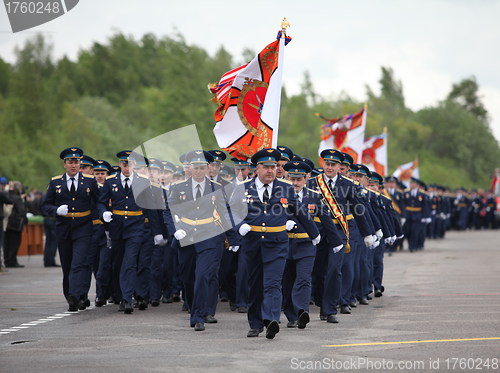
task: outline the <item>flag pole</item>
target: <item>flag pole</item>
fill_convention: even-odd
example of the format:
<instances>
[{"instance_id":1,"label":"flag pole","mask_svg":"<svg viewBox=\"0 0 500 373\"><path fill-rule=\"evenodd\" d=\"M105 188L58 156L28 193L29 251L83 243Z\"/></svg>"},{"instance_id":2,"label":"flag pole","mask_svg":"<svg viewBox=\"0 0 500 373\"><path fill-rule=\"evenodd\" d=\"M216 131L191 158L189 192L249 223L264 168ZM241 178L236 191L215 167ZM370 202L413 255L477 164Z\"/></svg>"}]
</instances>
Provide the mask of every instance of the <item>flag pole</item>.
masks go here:
<instances>
[{"instance_id":1,"label":"flag pole","mask_svg":"<svg viewBox=\"0 0 500 373\"><path fill-rule=\"evenodd\" d=\"M281 37L283 40L286 36L286 29L290 27L291 25L288 20L284 17L281 23L282 34Z\"/></svg>"}]
</instances>

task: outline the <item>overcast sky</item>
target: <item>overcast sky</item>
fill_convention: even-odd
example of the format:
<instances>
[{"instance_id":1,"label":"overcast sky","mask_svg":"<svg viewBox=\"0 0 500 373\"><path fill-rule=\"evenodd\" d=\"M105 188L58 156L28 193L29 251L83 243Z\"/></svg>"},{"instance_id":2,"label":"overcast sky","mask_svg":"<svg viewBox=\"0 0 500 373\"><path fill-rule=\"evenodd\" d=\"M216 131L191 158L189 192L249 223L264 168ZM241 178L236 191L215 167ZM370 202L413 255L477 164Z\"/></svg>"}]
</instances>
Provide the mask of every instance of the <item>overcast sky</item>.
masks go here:
<instances>
[{"instance_id":1,"label":"overcast sky","mask_svg":"<svg viewBox=\"0 0 500 373\"><path fill-rule=\"evenodd\" d=\"M192 1L148 0L81 0L77 6L65 15L45 24L29 30L12 34L5 9L0 9L0 57L14 63L14 48L38 32L43 32L54 45L54 57L59 58L64 55L75 59L80 49L90 47L94 41L105 42L116 31L139 38L146 33L153 33L160 37L175 32L181 33L189 44L196 44L213 54L222 44L239 62L244 47L258 51L274 39L282 18L286 16L292 26L288 32L294 40L286 47L284 83L290 93L297 93L305 70L309 72L316 90L327 97L344 91L356 99L365 100L366 83L378 92L381 66L390 66L402 82L407 106L415 110L434 104L445 97L453 84L473 75L477 78L482 99L491 117L491 129L500 142L500 21L500 0L421 0L417 1L387 0L369 1L305 0L270 1L258 0L246 1L196 0ZM324 113L332 116L347 113Z\"/></svg>"}]
</instances>

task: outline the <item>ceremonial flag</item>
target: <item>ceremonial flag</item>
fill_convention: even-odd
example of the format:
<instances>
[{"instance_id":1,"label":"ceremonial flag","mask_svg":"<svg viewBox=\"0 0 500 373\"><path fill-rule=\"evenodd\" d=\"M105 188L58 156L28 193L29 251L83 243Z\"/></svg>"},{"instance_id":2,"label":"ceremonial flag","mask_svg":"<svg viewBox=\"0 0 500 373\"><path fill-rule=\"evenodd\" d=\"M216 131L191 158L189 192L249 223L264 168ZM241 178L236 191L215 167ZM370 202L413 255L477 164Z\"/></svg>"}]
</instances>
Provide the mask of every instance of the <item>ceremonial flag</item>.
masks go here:
<instances>
[{"instance_id":1,"label":"ceremonial flag","mask_svg":"<svg viewBox=\"0 0 500 373\"><path fill-rule=\"evenodd\" d=\"M368 167L372 171L374 171L383 176L386 176L388 171L387 166L388 166L387 155L387 133L385 132L380 135L371 137L365 140L364 145L364 149L362 153L362 163Z\"/></svg>"},{"instance_id":2,"label":"ceremonial flag","mask_svg":"<svg viewBox=\"0 0 500 373\"><path fill-rule=\"evenodd\" d=\"M367 111L365 106L361 111L357 113L329 119L316 112L317 116L327 122L321 128L321 141L319 146L318 155L325 149L335 149L349 154L352 156L355 163L361 162L361 158L364 147L364 136L366 124L366 117Z\"/></svg>"},{"instance_id":3,"label":"ceremonial flag","mask_svg":"<svg viewBox=\"0 0 500 373\"><path fill-rule=\"evenodd\" d=\"M407 186L409 186L410 180L413 177L418 179L419 175L418 160L414 160L416 161L411 162L401 165L394 171L393 176L397 177L401 182Z\"/></svg>"},{"instance_id":4,"label":"ceremonial flag","mask_svg":"<svg viewBox=\"0 0 500 373\"><path fill-rule=\"evenodd\" d=\"M246 64L224 74L217 85L208 86L210 90L214 95L214 99L219 105L214 115L216 123L214 133L220 148L228 152L234 157L246 160L258 151L264 148L273 147L277 145L284 51L284 46L292 39L280 31L275 41L266 46L253 60Z\"/></svg>"}]
</instances>

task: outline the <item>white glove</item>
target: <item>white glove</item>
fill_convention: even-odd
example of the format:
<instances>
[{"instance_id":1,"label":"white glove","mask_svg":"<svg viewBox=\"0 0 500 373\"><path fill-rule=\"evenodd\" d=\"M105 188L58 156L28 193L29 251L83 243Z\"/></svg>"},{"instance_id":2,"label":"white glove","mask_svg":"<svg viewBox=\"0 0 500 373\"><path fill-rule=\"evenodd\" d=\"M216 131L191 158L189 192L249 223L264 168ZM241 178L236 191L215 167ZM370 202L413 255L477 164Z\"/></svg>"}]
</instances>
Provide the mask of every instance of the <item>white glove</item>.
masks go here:
<instances>
[{"instance_id":1,"label":"white glove","mask_svg":"<svg viewBox=\"0 0 500 373\"><path fill-rule=\"evenodd\" d=\"M112 221L112 212L108 211L105 211L103 214L103 221L107 223L110 223L108 222Z\"/></svg>"},{"instance_id":2,"label":"white glove","mask_svg":"<svg viewBox=\"0 0 500 373\"><path fill-rule=\"evenodd\" d=\"M338 253L344 246L342 243L341 245L334 247L333 246L333 251L334 253Z\"/></svg>"},{"instance_id":3,"label":"white glove","mask_svg":"<svg viewBox=\"0 0 500 373\"><path fill-rule=\"evenodd\" d=\"M163 235L159 234L154 236L154 245L159 246L163 243Z\"/></svg>"},{"instance_id":4,"label":"white glove","mask_svg":"<svg viewBox=\"0 0 500 373\"><path fill-rule=\"evenodd\" d=\"M376 241L375 243L374 241L373 247L372 245L371 249L375 249L376 248L380 245L380 241Z\"/></svg>"},{"instance_id":5,"label":"white glove","mask_svg":"<svg viewBox=\"0 0 500 373\"><path fill-rule=\"evenodd\" d=\"M431 214L434 215L436 215L436 210L432 210Z\"/></svg>"},{"instance_id":6,"label":"white glove","mask_svg":"<svg viewBox=\"0 0 500 373\"><path fill-rule=\"evenodd\" d=\"M180 221L180 217L179 219L178 215L174 215L174 219L175 223L179 223Z\"/></svg>"},{"instance_id":7,"label":"white glove","mask_svg":"<svg viewBox=\"0 0 500 373\"><path fill-rule=\"evenodd\" d=\"M391 242L392 240L391 245L394 244L395 240L396 242L397 237L395 235L391 237Z\"/></svg>"},{"instance_id":8,"label":"white glove","mask_svg":"<svg viewBox=\"0 0 500 373\"><path fill-rule=\"evenodd\" d=\"M27 219L28 218L35 216L32 214L34 213L29 212L26 214Z\"/></svg>"},{"instance_id":9,"label":"white glove","mask_svg":"<svg viewBox=\"0 0 500 373\"><path fill-rule=\"evenodd\" d=\"M379 241L383 236L383 234L381 229L380 229L376 231L376 236L378 239Z\"/></svg>"},{"instance_id":10,"label":"white glove","mask_svg":"<svg viewBox=\"0 0 500 373\"><path fill-rule=\"evenodd\" d=\"M424 223L426 223L427 219L425 218L421 218L421 222Z\"/></svg>"},{"instance_id":11,"label":"white glove","mask_svg":"<svg viewBox=\"0 0 500 373\"><path fill-rule=\"evenodd\" d=\"M373 241L374 242L380 241L376 235L372 235Z\"/></svg>"},{"instance_id":12,"label":"white glove","mask_svg":"<svg viewBox=\"0 0 500 373\"><path fill-rule=\"evenodd\" d=\"M289 231L290 231L295 227L296 223L294 221L290 220L289 219L286 223L286 230Z\"/></svg>"},{"instance_id":13,"label":"white glove","mask_svg":"<svg viewBox=\"0 0 500 373\"><path fill-rule=\"evenodd\" d=\"M228 250L235 252L237 252L239 250L240 246L229 246Z\"/></svg>"},{"instance_id":14,"label":"white glove","mask_svg":"<svg viewBox=\"0 0 500 373\"><path fill-rule=\"evenodd\" d=\"M321 241L321 237L318 233L318 236L312 240L312 244L315 246Z\"/></svg>"},{"instance_id":15,"label":"white glove","mask_svg":"<svg viewBox=\"0 0 500 373\"><path fill-rule=\"evenodd\" d=\"M404 225L406 221L406 218L401 218L401 225Z\"/></svg>"},{"instance_id":16,"label":"white glove","mask_svg":"<svg viewBox=\"0 0 500 373\"><path fill-rule=\"evenodd\" d=\"M397 239L403 239L404 238L404 234L402 234L402 235L397 237Z\"/></svg>"},{"instance_id":17,"label":"white glove","mask_svg":"<svg viewBox=\"0 0 500 373\"><path fill-rule=\"evenodd\" d=\"M371 235L367 235L369 236L364 237L364 240L365 246L369 247L373 245L374 241L372 236Z\"/></svg>"},{"instance_id":18,"label":"white glove","mask_svg":"<svg viewBox=\"0 0 500 373\"><path fill-rule=\"evenodd\" d=\"M387 237L389 238L385 238L384 241L386 244L391 245L391 237Z\"/></svg>"},{"instance_id":19,"label":"white glove","mask_svg":"<svg viewBox=\"0 0 500 373\"><path fill-rule=\"evenodd\" d=\"M56 213L58 214L56 215L62 216L67 215L69 210L68 209L68 205L65 204L58 207Z\"/></svg>"},{"instance_id":20,"label":"white glove","mask_svg":"<svg viewBox=\"0 0 500 373\"><path fill-rule=\"evenodd\" d=\"M428 224L432 222L432 219L430 218L426 218L426 222L425 220L426 224Z\"/></svg>"},{"instance_id":21,"label":"white glove","mask_svg":"<svg viewBox=\"0 0 500 373\"><path fill-rule=\"evenodd\" d=\"M186 237L187 235L187 234L183 229L179 229L174 233L174 237L179 241Z\"/></svg>"},{"instance_id":22,"label":"white glove","mask_svg":"<svg viewBox=\"0 0 500 373\"><path fill-rule=\"evenodd\" d=\"M239 231L238 231L241 236L245 236L247 233L251 231L251 226L245 223L240 226Z\"/></svg>"}]
</instances>

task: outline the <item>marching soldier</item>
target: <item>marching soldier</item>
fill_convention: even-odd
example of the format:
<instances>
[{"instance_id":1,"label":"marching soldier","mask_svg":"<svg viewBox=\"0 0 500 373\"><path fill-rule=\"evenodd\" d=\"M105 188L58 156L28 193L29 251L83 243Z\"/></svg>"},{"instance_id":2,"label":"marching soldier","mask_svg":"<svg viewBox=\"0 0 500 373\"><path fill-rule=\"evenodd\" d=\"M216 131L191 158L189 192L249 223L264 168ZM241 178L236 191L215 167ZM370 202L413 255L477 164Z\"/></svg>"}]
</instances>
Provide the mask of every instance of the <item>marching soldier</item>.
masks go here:
<instances>
[{"instance_id":1,"label":"marching soldier","mask_svg":"<svg viewBox=\"0 0 500 373\"><path fill-rule=\"evenodd\" d=\"M218 273L225 242L225 232L232 228L227 216L226 200L220 184L212 181L208 177L208 171L207 164L212 161L212 156L207 151L196 150L186 154L186 160L190 162L191 176L185 181L172 185L169 192L168 201L169 209L165 210L165 221L176 228L174 236L180 243L180 247L178 251L180 271L184 287L184 297L190 312L190 325L196 331L205 331L205 323L217 323L215 316L219 285Z\"/></svg>"},{"instance_id":2,"label":"marching soldier","mask_svg":"<svg viewBox=\"0 0 500 373\"><path fill-rule=\"evenodd\" d=\"M285 146L279 146L281 145L277 146L277 150L281 152L281 158L278 162L276 171L277 175L276 177L279 179L286 179L286 172L284 169L284 165L292 159L294 155L293 151L289 148Z\"/></svg>"},{"instance_id":3,"label":"marching soldier","mask_svg":"<svg viewBox=\"0 0 500 373\"><path fill-rule=\"evenodd\" d=\"M305 208L298 203L293 186L276 178L277 164L281 157L280 151L271 148L258 151L252 157L252 163L256 164L256 177L242 184L233 194L231 206L232 212L238 211L232 208L243 203L247 205L249 211L243 217L243 223L239 227L238 231L241 236L242 254L246 257L249 273L250 298L247 316L250 328L247 337L257 337L266 328L266 338L273 339L279 331L279 323L282 301L281 283L287 255L289 248L286 224L289 219L289 212L293 215L312 239L312 244L316 245L321 239L317 227Z\"/></svg>"},{"instance_id":4,"label":"marching soldier","mask_svg":"<svg viewBox=\"0 0 500 373\"><path fill-rule=\"evenodd\" d=\"M304 228L292 215L287 223L289 242L289 250L283 276L283 295L284 301L283 310L289 322L286 327L304 329L310 320L309 311L309 305L311 294L311 279L316 249ZM284 169L294 186L300 205L306 207L308 212L315 221L322 237L330 242L333 251L339 251L343 246L343 242L339 233L327 208L321 201L321 196L318 192L305 187L307 180L307 175L311 170L309 165L301 161L293 161L285 164Z\"/></svg>"},{"instance_id":5,"label":"marching soldier","mask_svg":"<svg viewBox=\"0 0 500 373\"><path fill-rule=\"evenodd\" d=\"M64 149L59 156L64 162L65 173L52 178L48 185L47 192L42 205L43 215L52 216L57 216L57 226L58 246L63 276L63 292L69 305L68 312L75 312L80 308L85 308L85 299L86 295L85 284L85 271L87 263L87 257L90 250L92 230L91 213L92 204L98 200L99 192L94 177L86 176L79 172L80 168L80 160L83 154L83 150L77 147Z\"/></svg>"},{"instance_id":6,"label":"marching soldier","mask_svg":"<svg viewBox=\"0 0 500 373\"><path fill-rule=\"evenodd\" d=\"M408 240L409 246L409 251L412 252L419 249L419 237L425 228L426 219L429 214L424 194L419 189L418 179L412 178L410 182L410 190L405 192L404 197L404 201L407 219L405 226L404 225L405 231L404 233Z\"/></svg>"}]
</instances>

